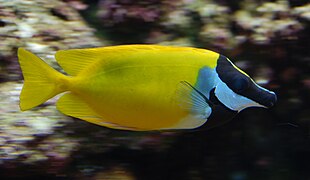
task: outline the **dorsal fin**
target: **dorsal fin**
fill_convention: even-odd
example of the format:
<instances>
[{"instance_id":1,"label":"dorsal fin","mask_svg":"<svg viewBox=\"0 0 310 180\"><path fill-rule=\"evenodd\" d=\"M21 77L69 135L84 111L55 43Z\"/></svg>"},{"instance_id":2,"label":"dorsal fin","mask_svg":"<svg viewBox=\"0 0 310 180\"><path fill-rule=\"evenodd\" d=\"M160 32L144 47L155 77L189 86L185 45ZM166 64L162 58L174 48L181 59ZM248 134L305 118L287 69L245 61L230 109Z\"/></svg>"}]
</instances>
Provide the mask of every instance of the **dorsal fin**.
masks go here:
<instances>
[{"instance_id":1,"label":"dorsal fin","mask_svg":"<svg viewBox=\"0 0 310 180\"><path fill-rule=\"evenodd\" d=\"M154 47L146 45L119 45L121 46L101 47L96 48L76 49L64 50L60 50L56 52L55 57L58 63L65 71L67 73L70 75L76 75L84 69L88 67L90 65L104 58L108 58L111 53L114 54L126 54L126 52L131 51L131 52L139 50L150 50L154 49Z\"/></svg>"},{"instance_id":2,"label":"dorsal fin","mask_svg":"<svg viewBox=\"0 0 310 180\"><path fill-rule=\"evenodd\" d=\"M150 51L195 51L200 52L206 54L207 50L198 49L186 47L174 47L170 46L150 45L118 45L120 46L101 47L97 48L77 49L65 50L61 50L56 52L55 57L60 66L70 75L76 75L91 64L96 62L100 60L107 59L111 60L111 55L122 55L126 56L129 53L135 52Z\"/></svg>"},{"instance_id":3,"label":"dorsal fin","mask_svg":"<svg viewBox=\"0 0 310 180\"><path fill-rule=\"evenodd\" d=\"M103 56L99 56L101 51L97 51L103 48L90 48L88 49L81 49L61 50L56 52L55 57L60 66L69 74L72 75L76 75L91 64L101 59L102 59Z\"/></svg>"}]
</instances>

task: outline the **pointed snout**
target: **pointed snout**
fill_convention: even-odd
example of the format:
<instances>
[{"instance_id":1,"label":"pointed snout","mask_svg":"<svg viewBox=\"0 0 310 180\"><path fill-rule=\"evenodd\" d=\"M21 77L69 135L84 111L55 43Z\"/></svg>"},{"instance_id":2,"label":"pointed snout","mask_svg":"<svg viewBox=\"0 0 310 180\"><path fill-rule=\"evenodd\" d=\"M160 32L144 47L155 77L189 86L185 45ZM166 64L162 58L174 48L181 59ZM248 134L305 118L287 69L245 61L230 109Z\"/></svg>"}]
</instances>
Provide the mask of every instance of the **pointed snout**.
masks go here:
<instances>
[{"instance_id":1,"label":"pointed snout","mask_svg":"<svg viewBox=\"0 0 310 180\"><path fill-rule=\"evenodd\" d=\"M263 99L262 104L263 105L268 108L270 108L274 106L276 104L277 100L277 95L273 92L269 91L268 94L265 94L265 98Z\"/></svg>"}]
</instances>

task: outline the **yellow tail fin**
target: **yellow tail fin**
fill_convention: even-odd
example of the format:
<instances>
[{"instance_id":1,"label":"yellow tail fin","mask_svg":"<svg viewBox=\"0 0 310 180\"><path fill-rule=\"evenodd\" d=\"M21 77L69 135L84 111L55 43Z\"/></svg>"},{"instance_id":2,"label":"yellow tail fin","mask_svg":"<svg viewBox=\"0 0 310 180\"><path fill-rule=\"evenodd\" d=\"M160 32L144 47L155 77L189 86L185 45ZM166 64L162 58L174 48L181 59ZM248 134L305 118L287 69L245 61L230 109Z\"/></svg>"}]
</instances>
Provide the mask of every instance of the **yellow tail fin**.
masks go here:
<instances>
[{"instance_id":1,"label":"yellow tail fin","mask_svg":"<svg viewBox=\"0 0 310 180\"><path fill-rule=\"evenodd\" d=\"M21 67L24 78L24 84L20 96L20 109L24 111L30 109L39 105L58 94L67 90L66 87L66 81L68 77L60 73L55 70L42 60L38 57L30 52L22 48L18 48L18 54L19 62Z\"/></svg>"}]
</instances>

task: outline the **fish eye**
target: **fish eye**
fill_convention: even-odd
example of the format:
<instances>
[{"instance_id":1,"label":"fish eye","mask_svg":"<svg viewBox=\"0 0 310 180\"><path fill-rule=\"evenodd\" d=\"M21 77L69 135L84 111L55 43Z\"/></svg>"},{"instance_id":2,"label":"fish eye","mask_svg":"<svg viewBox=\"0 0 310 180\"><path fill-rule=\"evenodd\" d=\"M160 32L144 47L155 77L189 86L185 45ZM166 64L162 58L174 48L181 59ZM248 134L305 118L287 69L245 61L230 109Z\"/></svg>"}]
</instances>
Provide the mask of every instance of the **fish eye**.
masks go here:
<instances>
[{"instance_id":1,"label":"fish eye","mask_svg":"<svg viewBox=\"0 0 310 180\"><path fill-rule=\"evenodd\" d=\"M237 78L233 83L233 87L235 91L240 93L241 92L245 90L249 87L249 80L247 78L241 77L243 78Z\"/></svg>"}]
</instances>

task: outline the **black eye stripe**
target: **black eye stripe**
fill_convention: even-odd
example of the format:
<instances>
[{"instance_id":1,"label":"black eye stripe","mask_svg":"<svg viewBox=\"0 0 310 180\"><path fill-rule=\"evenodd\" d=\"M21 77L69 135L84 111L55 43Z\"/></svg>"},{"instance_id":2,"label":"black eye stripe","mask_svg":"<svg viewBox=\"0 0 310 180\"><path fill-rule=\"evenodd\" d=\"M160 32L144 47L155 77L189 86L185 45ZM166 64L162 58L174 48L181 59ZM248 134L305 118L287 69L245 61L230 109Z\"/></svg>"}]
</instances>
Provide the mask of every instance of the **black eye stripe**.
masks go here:
<instances>
[{"instance_id":1,"label":"black eye stripe","mask_svg":"<svg viewBox=\"0 0 310 180\"><path fill-rule=\"evenodd\" d=\"M224 55L220 55L217 66L216 70L221 80L232 90L236 93L239 94L240 92L240 90L244 89L250 86L250 78L245 75L239 71L235 68L233 66Z\"/></svg>"},{"instance_id":2,"label":"black eye stripe","mask_svg":"<svg viewBox=\"0 0 310 180\"><path fill-rule=\"evenodd\" d=\"M233 89L238 93L239 93L245 90L249 87L249 83L250 83L248 79L249 78L238 78L234 80L233 79L232 89Z\"/></svg>"},{"instance_id":3,"label":"black eye stripe","mask_svg":"<svg viewBox=\"0 0 310 180\"><path fill-rule=\"evenodd\" d=\"M217 61L217 65L216 70L220 79L233 91L237 94L241 95L258 103L265 106L269 106L270 101L273 101L275 95L267 91L260 88L256 85L254 83L250 78L239 71L238 71L226 57L222 55L220 55ZM245 80L247 83L241 81Z\"/></svg>"}]
</instances>

